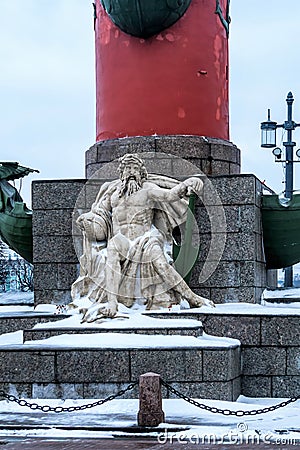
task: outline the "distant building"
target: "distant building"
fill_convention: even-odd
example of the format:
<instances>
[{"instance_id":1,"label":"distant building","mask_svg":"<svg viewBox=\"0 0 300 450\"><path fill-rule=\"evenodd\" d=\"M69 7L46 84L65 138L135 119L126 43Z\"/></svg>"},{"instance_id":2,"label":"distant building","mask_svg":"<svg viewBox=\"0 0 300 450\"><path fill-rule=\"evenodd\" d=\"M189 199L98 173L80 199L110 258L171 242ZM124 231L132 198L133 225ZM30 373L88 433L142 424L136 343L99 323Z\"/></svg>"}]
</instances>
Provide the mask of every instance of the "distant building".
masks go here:
<instances>
[{"instance_id":1,"label":"distant building","mask_svg":"<svg viewBox=\"0 0 300 450\"><path fill-rule=\"evenodd\" d=\"M3 245L1 249L0 262L0 292L20 291L24 291L33 290L32 269L31 265L16 253L8 248L6 245Z\"/></svg>"}]
</instances>

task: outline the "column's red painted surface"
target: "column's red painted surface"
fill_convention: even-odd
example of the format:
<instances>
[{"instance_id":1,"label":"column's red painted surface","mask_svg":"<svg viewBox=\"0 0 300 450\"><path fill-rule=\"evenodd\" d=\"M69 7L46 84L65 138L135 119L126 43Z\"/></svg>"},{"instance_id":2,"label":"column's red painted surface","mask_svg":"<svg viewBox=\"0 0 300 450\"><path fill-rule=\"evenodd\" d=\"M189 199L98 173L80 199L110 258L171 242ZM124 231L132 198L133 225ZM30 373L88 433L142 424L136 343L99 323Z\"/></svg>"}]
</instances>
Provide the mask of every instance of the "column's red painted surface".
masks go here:
<instances>
[{"instance_id":1,"label":"column's red painted surface","mask_svg":"<svg viewBox=\"0 0 300 450\"><path fill-rule=\"evenodd\" d=\"M228 88L228 38L219 17L215 12L216 0L193 0L185 15L176 23L168 29L155 36L145 40L130 36L118 29L112 22L97 0L97 18L95 26L96 44L96 84L97 110L96 139L103 140L127 136L168 135L201 135L229 139ZM227 1L222 0L221 4L225 14Z\"/></svg>"}]
</instances>

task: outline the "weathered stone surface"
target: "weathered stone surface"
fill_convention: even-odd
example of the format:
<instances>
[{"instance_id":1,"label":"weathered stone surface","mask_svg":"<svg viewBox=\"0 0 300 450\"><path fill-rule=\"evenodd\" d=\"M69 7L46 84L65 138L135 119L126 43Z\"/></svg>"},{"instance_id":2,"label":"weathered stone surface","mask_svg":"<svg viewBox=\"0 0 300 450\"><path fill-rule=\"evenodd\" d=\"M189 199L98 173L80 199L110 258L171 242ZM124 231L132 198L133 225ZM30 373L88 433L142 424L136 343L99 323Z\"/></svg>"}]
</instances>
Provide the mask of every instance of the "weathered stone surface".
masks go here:
<instances>
[{"instance_id":1,"label":"weathered stone surface","mask_svg":"<svg viewBox=\"0 0 300 450\"><path fill-rule=\"evenodd\" d=\"M33 181L32 186L32 204L33 210L58 209L73 209L79 194L86 181L85 179L75 180L70 179L70 180L39 181ZM83 203L82 207L86 207Z\"/></svg>"},{"instance_id":2,"label":"weathered stone surface","mask_svg":"<svg viewBox=\"0 0 300 450\"><path fill-rule=\"evenodd\" d=\"M34 297L34 302L35 306L39 304L43 304L44 303L48 304L63 305L69 304L71 301L71 294L69 289L65 290L39 289L41 290L35 290Z\"/></svg>"},{"instance_id":3,"label":"weathered stone surface","mask_svg":"<svg viewBox=\"0 0 300 450\"><path fill-rule=\"evenodd\" d=\"M233 388L233 381L224 381L220 382L202 382L192 383L170 383L172 387L176 389L185 395L189 396L193 398L206 399L214 399L218 400L233 401L237 399L232 397L234 397ZM172 393L170 393L168 397L171 398L179 398Z\"/></svg>"},{"instance_id":4,"label":"weathered stone surface","mask_svg":"<svg viewBox=\"0 0 300 450\"><path fill-rule=\"evenodd\" d=\"M246 175L242 174L240 175L236 175L220 176L210 179L216 189L221 200L223 205L239 205L254 204L259 207L261 202L260 193L256 188L256 177L253 175ZM204 203L214 204L215 199L210 197L207 198L207 193L205 190L204 194L204 198L206 198L206 202Z\"/></svg>"},{"instance_id":5,"label":"weathered stone surface","mask_svg":"<svg viewBox=\"0 0 300 450\"><path fill-rule=\"evenodd\" d=\"M59 316L51 314L34 314L29 317L25 313L24 316L20 315L16 316L15 314L9 313L1 314L0 321L0 335L3 334L13 332L19 330L29 329L33 327L38 323L43 323L51 321L61 320L61 319L67 317L64 315Z\"/></svg>"},{"instance_id":6,"label":"weathered stone surface","mask_svg":"<svg viewBox=\"0 0 300 450\"><path fill-rule=\"evenodd\" d=\"M85 194L87 210L79 210L80 214L87 212L91 209L92 205L95 201L101 187L104 184L102 180L92 179L93 180L88 180L88 181L85 186L85 190L84 194Z\"/></svg>"},{"instance_id":7,"label":"weathered stone surface","mask_svg":"<svg viewBox=\"0 0 300 450\"><path fill-rule=\"evenodd\" d=\"M243 351L243 360L242 371L243 375L285 375L286 371L286 349L282 348L262 347L254 347L252 348L245 348Z\"/></svg>"},{"instance_id":8,"label":"weathered stone surface","mask_svg":"<svg viewBox=\"0 0 300 450\"><path fill-rule=\"evenodd\" d=\"M276 316L274 317L263 317L261 327L262 345L271 345L282 346L287 345L298 346L300 342L300 321L298 317L289 317Z\"/></svg>"},{"instance_id":9,"label":"weathered stone surface","mask_svg":"<svg viewBox=\"0 0 300 450\"><path fill-rule=\"evenodd\" d=\"M73 218L72 215L73 209L57 209L55 210L38 210L34 211L33 216L33 232L34 236L41 236L48 235L57 236L62 235L67 236L72 234L72 222Z\"/></svg>"},{"instance_id":10,"label":"weathered stone surface","mask_svg":"<svg viewBox=\"0 0 300 450\"><path fill-rule=\"evenodd\" d=\"M300 375L300 347L295 347L293 348L288 348L287 351L287 374L290 375ZM298 339L298 346L299 344L300 343Z\"/></svg>"},{"instance_id":11,"label":"weathered stone surface","mask_svg":"<svg viewBox=\"0 0 300 450\"><path fill-rule=\"evenodd\" d=\"M72 236L47 236L46 240L44 236L35 236L33 243L33 253L34 263L77 263L78 259L76 254L74 250L73 240Z\"/></svg>"},{"instance_id":12,"label":"weathered stone surface","mask_svg":"<svg viewBox=\"0 0 300 450\"><path fill-rule=\"evenodd\" d=\"M3 382L17 383L30 382L37 382L40 380L47 382L54 382L54 354L45 354L41 352L25 351L14 351L12 350L8 351L0 350L0 381Z\"/></svg>"},{"instance_id":13,"label":"weathered stone surface","mask_svg":"<svg viewBox=\"0 0 300 450\"><path fill-rule=\"evenodd\" d=\"M111 350L96 351L84 349L85 350L75 350L61 351L57 353L56 372L56 380L60 383L79 383L100 382L104 383L119 382L130 382L129 365L129 352L127 351L120 352Z\"/></svg>"},{"instance_id":14,"label":"weathered stone surface","mask_svg":"<svg viewBox=\"0 0 300 450\"><path fill-rule=\"evenodd\" d=\"M201 165L201 161L198 159L191 159L188 161L182 160L179 158L174 158L173 163L172 161L173 172L172 176L176 178L179 178L179 176L186 178L201 173L202 168Z\"/></svg>"},{"instance_id":15,"label":"weathered stone surface","mask_svg":"<svg viewBox=\"0 0 300 450\"><path fill-rule=\"evenodd\" d=\"M240 376L240 348L230 349L222 350L218 349L212 350L203 350L203 381L228 381Z\"/></svg>"},{"instance_id":16,"label":"weathered stone surface","mask_svg":"<svg viewBox=\"0 0 300 450\"><path fill-rule=\"evenodd\" d=\"M168 153L183 157L183 153L187 158L191 157L204 158L208 158L210 152L210 148L209 144L203 137L193 136L157 136L155 142L156 147L156 151Z\"/></svg>"},{"instance_id":17,"label":"weathered stone surface","mask_svg":"<svg viewBox=\"0 0 300 450\"><path fill-rule=\"evenodd\" d=\"M224 206L223 209L225 214L227 233L238 233L243 232L250 233L252 232L261 233L261 216L260 209L255 205L235 205L230 206ZM199 203L196 207L195 215L198 225L200 233L206 233L211 231L211 222L213 222L218 230L219 223L221 225L222 218L220 214L220 207L210 207L208 204L209 210L203 205Z\"/></svg>"},{"instance_id":18,"label":"weathered stone surface","mask_svg":"<svg viewBox=\"0 0 300 450\"><path fill-rule=\"evenodd\" d=\"M154 371L160 375L164 381L169 382L176 380L177 381L202 381L202 354L201 350L190 349L188 350L172 350L174 349L146 350L139 350L131 351L131 373L132 381L137 380L140 375L146 372Z\"/></svg>"},{"instance_id":19,"label":"weathered stone surface","mask_svg":"<svg viewBox=\"0 0 300 450\"><path fill-rule=\"evenodd\" d=\"M229 261L235 260L242 261L253 260L255 261L257 257L257 242L255 234L251 233L243 233L245 232L236 234L230 233L227 236L226 243L222 259Z\"/></svg>"},{"instance_id":20,"label":"weathered stone surface","mask_svg":"<svg viewBox=\"0 0 300 450\"><path fill-rule=\"evenodd\" d=\"M229 161L233 163L238 163L238 150L236 146L229 142L228 141L227 146L224 141L214 141L210 140L211 143L210 148L210 154L213 159L217 159L223 161Z\"/></svg>"},{"instance_id":21,"label":"weathered stone surface","mask_svg":"<svg viewBox=\"0 0 300 450\"><path fill-rule=\"evenodd\" d=\"M32 398L32 384L28 383L4 383L0 382L0 390L2 390L7 393L7 394L16 396L18 398Z\"/></svg>"},{"instance_id":22,"label":"weathered stone surface","mask_svg":"<svg viewBox=\"0 0 300 450\"><path fill-rule=\"evenodd\" d=\"M246 396L259 398L262 397L272 397L272 377L268 376L248 376L244 375L242 378L242 394Z\"/></svg>"},{"instance_id":23,"label":"weathered stone surface","mask_svg":"<svg viewBox=\"0 0 300 450\"><path fill-rule=\"evenodd\" d=\"M72 283L76 280L79 275L79 264L60 264L59 262L58 267L58 281L57 286L58 290L70 290Z\"/></svg>"},{"instance_id":24,"label":"weathered stone surface","mask_svg":"<svg viewBox=\"0 0 300 450\"><path fill-rule=\"evenodd\" d=\"M236 163L230 163L229 166L229 174L232 175L236 175L240 174L241 170L241 168L240 164Z\"/></svg>"},{"instance_id":25,"label":"weathered stone surface","mask_svg":"<svg viewBox=\"0 0 300 450\"><path fill-rule=\"evenodd\" d=\"M239 396L240 396L242 392L241 387L241 375L233 380L232 381L232 401L236 401Z\"/></svg>"},{"instance_id":26,"label":"weathered stone surface","mask_svg":"<svg viewBox=\"0 0 300 450\"><path fill-rule=\"evenodd\" d=\"M208 334L212 335L237 339L244 345L259 345L260 341L260 317L244 316L239 316L214 315L208 316L204 314L198 316L203 325L204 331Z\"/></svg>"},{"instance_id":27,"label":"weathered stone surface","mask_svg":"<svg viewBox=\"0 0 300 450\"><path fill-rule=\"evenodd\" d=\"M219 139L206 138L199 136L174 136L142 136L108 140L98 142L86 152L86 176L89 178L104 164L118 158L126 153L144 153L145 158L148 152L162 153L171 154L175 156L184 157L206 173L211 175L228 174L232 172L238 173L240 164L240 150L230 142Z\"/></svg>"},{"instance_id":28,"label":"weathered stone surface","mask_svg":"<svg viewBox=\"0 0 300 450\"><path fill-rule=\"evenodd\" d=\"M211 288L210 293L210 299L217 303L234 303L238 302L255 303L260 303L260 296L258 296L256 292L256 288L252 287L248 287L232 288L226 287L228 288Z\"/></svg>"},{"instance_id":29,"label":"weathered stone surface","mask_svg":"<svg viewBox=\"0 0 300 450\"><path fill-rule=\"evenodd\" d=\"M240 280L240 263L235 261L231 262L224 261L226 262L221 261L217 267L215 271L205 282L205 287L238 287L241 285ZM197 286L199 283L198 279L200 270L198 269L200 265L197 265L194 270L191 278L190 285L193 286Z\"/></svg>"},{"instance_id":30,"label":"weathered stone surface","mask_svg":"<svg viewBox=\"0 0 300 450\"><path fill-rule=\"evenodd\" d=\"M240 285L243 286L266 287L266 275L265 264L260 262L254 261L240 261Z\"/></svg>"},{"instance_id":31,"label":"weathered stone surface","mask_svg":"<svg viewBox=\"0 0 300 450\"><path fill-rule=\"evenodd\" d=\"M45 289L56 289L58 284L58 264L54 264L48 263L50 264L36 264L34 268L34 285L36 290Z\"/></svg>"},{"instance_id":32,"label":"weathered stone surface","mask_svg":"<svg viewBox=\"0 0 300 450\"><path fill-rule=\"evenodd\" d=\"M51 383L47 384L43 383L34 383L32 386L32 398L38 398L59 399L63 398L64 399L79 399L84 398L83 391L83 384L71 384L65 383L61 384L57 383Z\"/></svg>"},{"instance_id":33,"label":"weathered stone surface","mask_svg":"<svg viewBox=\"0 0 300 450\"><path fill-rule=\"evenodd\" d=\"M83 383L83 398L89 398L102 399L115 394L121 390L126 389L129 383ZM123 399L127 399L138 398L138 384L132 390L128 391L119 398Z\"/></svg>"},{"instance_id":34,"label":"weathered stone surface","mask_svg":"<svg viewBox=\"0 0 300 450\"><path fill-rule=\"evenodd\" d=\"M96 144L95 144L87 150L85 154L85 162L86 166L90 166L88 165L93 164L97 163L98 157L98 147L100 147Z\"/></svg>"},{"instance_id":35,"label":"weathered stone surface","mask_svg":"<svg viewBox=\"0 0 300 450\"><path fill-rule=\"evenodd\" d=\"M143 374L139 378L139 402L138 421L138 425L144 427L156 427L161 423L165 421L165 415L162 409L162 402L161 383L160 376L155 373L151 372Z\"/></svg>"},{"instance_id":36,"label":"weathered stone surface","mask_svg":"<svg viewBox=\"0 0 300 450\"><path fill-rule=\"evenodd\" d=\"M300 376L273 376L272 379L272 397L287 398L295 397L300 395Z\"/></svg>"},{"instance_id":37,"label":"weathered stone surface","mask_svg":"<svg viewBox=\"0 0 300 450\"><path fill-rule=\"evenodd\" d=\"M71 328L59 328L59 324L55 327L35 328L35 329L23 331L23 341L37 340L46 339L53 336L57 336L63 334L85 334L88 332L89 334L102 333L117 333L151 335L178 335L200 337L203 333L201 324L199 321L199 327L195 326L187 328L178 328L180 327L171 328L167 327L163 328L123 328L97 327L93 328L89 326L87 331L87 329L83 327Z\"/></svg>"}]
</instances>

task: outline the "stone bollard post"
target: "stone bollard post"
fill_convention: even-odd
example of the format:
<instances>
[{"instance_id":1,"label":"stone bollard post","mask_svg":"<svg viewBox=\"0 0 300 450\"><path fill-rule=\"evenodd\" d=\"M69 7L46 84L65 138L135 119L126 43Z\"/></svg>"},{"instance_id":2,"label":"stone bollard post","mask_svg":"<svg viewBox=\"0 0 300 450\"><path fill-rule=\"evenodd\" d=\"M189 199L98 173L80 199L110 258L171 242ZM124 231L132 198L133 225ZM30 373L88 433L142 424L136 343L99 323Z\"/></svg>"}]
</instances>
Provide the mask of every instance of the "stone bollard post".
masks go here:
<instances>
[{"instance_id":1,"label":"stone bollard post","mask_svg":"<svg viewBox=\"0 0 300 450\"><path fill-rule=\"evenodd\" d=\"M139 404L138 421L138 425L142 427L156 427L165 420L165 416L162 407L162 403L161 386L160 375L150 372L140 376L139 381Z\"/></svg>"}]
</instances>

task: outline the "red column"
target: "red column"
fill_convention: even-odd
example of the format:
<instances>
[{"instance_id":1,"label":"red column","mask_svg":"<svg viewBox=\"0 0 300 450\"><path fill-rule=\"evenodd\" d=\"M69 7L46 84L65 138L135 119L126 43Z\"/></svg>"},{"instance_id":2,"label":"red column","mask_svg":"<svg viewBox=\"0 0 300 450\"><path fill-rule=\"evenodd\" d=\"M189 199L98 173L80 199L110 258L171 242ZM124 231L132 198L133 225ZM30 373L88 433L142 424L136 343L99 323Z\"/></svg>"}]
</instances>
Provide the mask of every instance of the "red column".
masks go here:
<instances>
[{"instance_id":1,"label":"red column","mask_svg":"<svg viewBox=\"0 0 300 450\"><path fill-rule=\"evenodd\" d=\"M115 26L97 0L97 17L95 25L96 51L96 141L128 136L169 135L201 135L225 139L229 139L228 85L228 40L226 31L219 17L216 13L216 0L192 0L190 7L181 19L168 29L148 39L142 39L128 35ZM227 0L221 0L220 4L225 16Z\"/></svg>"}]
</instances>

